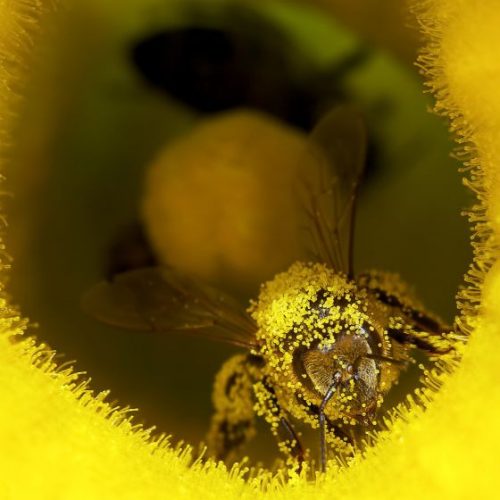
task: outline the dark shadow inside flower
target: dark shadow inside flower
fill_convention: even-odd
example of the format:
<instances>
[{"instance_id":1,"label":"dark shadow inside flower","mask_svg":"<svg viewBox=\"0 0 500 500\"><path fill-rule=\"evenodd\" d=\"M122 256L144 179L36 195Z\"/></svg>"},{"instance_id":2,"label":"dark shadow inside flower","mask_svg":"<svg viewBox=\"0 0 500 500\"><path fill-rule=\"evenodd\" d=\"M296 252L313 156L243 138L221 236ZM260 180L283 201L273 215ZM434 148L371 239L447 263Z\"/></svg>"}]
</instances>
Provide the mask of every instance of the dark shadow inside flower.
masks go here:
<instances>
[{"instance_id":1,"label":"dark shadow inside flower","mask_svg":"<svg viewBox=\"0 0 500 500\"><path fill-rule=\"evenodd\" d=\"M309 132L323 113L336 103L353 102L366 118L369 140L369 175L359 198L355 253L356 270L375 268L398 272L415 287L427 306L451 323L455 310L455 294L469 259L466 223L458 214L469 202L456 176L446 131L438 120L431 116L416 71L403 65L311 7L273 4L242 8L178 8L161 2L134 1L117 8L93 2L79 2L55 20L39 47L27 96L19 115L17 137L9 178L15 196L10 207L11 230L8 239L15 261L11 288L26 315L41 325L35 333L91 374L95 388L110 388L118 402L140 408L140 419L196 446L204 438L211 412L212 379L219 366L236 349L183 335L165 337L121 331L99 324L80 310L81 295L101 279L122 270L162 261L149 237L141 210L147 170L163 148L191 132L201 119L217 119L219 112L240 108L259 110L288 125ZM213 281L247 301L256 296L260 282L287 268L289 256L261 279L262 260L249 261L242 274L260 276L253 282L240 276L234 267ZM420 372L412 368L388 399L394 404L417 382ZM270 461L278 454L265 437L256 442L252 455ZM200 262L210 258L202 245L195 247ZM241 157L249 156L251 145L241 146ZM276 228L263 222L262 231L272 233ZM200 227L214 223L209 217L200 221ZM206 190L221 189L219 176L218 186L206 184ZM238 207L252 214L253 206ZM276 243L277 254L286 246ZM200 163L209 161L200 154ZM265 203L272 203L268 192Z\"/></svg>"}]
</instances>

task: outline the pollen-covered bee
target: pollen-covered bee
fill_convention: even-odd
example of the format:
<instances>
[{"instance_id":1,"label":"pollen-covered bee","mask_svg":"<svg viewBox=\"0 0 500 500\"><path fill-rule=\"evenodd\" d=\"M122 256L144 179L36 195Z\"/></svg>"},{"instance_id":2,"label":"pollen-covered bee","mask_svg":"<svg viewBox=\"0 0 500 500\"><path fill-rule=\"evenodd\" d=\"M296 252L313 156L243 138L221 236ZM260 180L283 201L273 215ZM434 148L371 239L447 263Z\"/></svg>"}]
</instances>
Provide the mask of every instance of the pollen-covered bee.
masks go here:
<instances>
[{"instance_id":1,"label":"pollen-covered bee","mask_svg":"<svg viewBox=\"0 0 500 500\"><path fill-rule=\"evenodd\" d=\"M302 171L299 191L304 207L304 219L316 252L315 262L298 262L263 285L259 296L246 310L230 297L171 268L153 267L124 272L94 287L84 298L84 309L99 320L120 327L161 333L184 332L234 344L249 351L229 358L215 379L214 398L215 410L207 440L210 453L218 459L230 459L255 433L256 416L262 417L270 426L289 462L299 466L307 455L295 428L298 421L320 432L320 464L324 471L330 450L352 453L360 447L363 434L372 427L385 394L398 379L403 368L412 358L412 349L416 348L434 357L452 351L449 328L433 315L427 312L397 276L383 272L370 272L355 276L352 266L352 256L355 201L364 166L365 134L362 118L349 107L341 107L328 113L311 133L308 145L308 163L316 168Z\"/></svg>"}]
</instances>

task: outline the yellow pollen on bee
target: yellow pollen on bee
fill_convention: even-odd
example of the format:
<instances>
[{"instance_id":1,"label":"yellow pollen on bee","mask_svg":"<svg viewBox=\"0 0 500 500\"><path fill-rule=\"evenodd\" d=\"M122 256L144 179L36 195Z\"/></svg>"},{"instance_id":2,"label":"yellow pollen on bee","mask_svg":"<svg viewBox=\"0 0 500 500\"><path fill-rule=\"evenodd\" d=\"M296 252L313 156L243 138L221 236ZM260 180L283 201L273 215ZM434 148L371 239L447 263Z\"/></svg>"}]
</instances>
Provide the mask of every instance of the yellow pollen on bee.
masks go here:
<instances>
[{"instance_id":1,"label":"yellow pollen on bee","mask_svg":"<svg viewBox=\"0 0 500 500\"><path fill-rule=\"evenodd\" d=\"M319 426L317 417L307 412L306 406L297 401L318 405L318 396L312 394L304 382L309 375L305 373L296 373L295 354L299 348L306 349L311 347L329 353L328 362L339 363L342 370L347 370L349 363L331 350L340 335L370 337L370 332L387 327L403 326L403 317L392 317L390 325L372 325L368 313L367 298L366 292L361 291L357 284L322 264L295 263L286 272L278 274L274 279L262 285L258 301L252 301L249 310L258 326L257 339L259 347L254 352L266 359L263 373L269 380L282 407L294 417L315 428ZM356 381L351 377L342 390L337 391L328 407L337 421L342 421L347 425L358 425L357 421L349 415L367 408L367 403L356 402L360 396L356 391ZM257 397L256 412L272 423L273 432L277 432L281 417L271 411L272 400L265 387L254 387ZM384 393L394 382L393 377L386 380L382 375L378 389ZM378 348L385 352L391 341L385 331L381 342L377 342ZM385 366L375 366L375 373L384 375ZM377 407L381 404L383 397L377 398Z\"/></svg>"}]
</instances>

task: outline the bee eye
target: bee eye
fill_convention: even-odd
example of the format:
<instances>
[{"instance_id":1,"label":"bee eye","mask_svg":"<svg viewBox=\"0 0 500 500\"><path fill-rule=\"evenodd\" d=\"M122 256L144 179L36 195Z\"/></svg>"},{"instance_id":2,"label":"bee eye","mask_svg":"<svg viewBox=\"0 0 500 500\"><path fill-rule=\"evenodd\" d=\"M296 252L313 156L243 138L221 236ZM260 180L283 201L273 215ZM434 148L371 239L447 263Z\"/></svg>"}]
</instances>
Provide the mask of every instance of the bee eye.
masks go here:
<instances>
[{"instance_id":1,"label":"bee eye","mask_svg":"<svg viewBox=\"0 0 500 500\"><path fill-rule=\"evenodd\" d=\"M350 375L352 375L354 370L353 365L349 364L346 368L347 373Z\"/></svg>"}]
</instances>

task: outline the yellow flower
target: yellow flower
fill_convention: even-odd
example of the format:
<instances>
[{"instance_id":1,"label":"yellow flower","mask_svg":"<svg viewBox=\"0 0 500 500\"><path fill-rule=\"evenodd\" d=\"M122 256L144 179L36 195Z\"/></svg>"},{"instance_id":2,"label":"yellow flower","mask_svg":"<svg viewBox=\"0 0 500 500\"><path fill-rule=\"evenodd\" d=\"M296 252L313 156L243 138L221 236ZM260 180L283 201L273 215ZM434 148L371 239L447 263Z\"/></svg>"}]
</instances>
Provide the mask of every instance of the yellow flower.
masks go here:
<instances>
[{"instance_id":1,"label":"yellow flower","mask_svg":"<svg viewBox=\"0 0 500 500\"><path fill-rule=\"evenodd\" d=\"M381 434L377 445L346 469L330 472L313 483L296 478L285 485L278 479L262 477L246 482L236 473L212 464L188 466L187 452L170 448L166 442L154 442L149 433L131 424L125 411L115 412L103 399L105 395L93 396L82 381L68 370L56 368L51 354L31 340L12 341L13 336L22 332L25 325L5 299L0 303L0 498L246 498L261 495L276 498L444 498L490 498L499 493L498 454L500 447L500 393L497 384L500 355L497 350L500 329L500 271L497 262L500 227L500 176L497 168L500 155L500 66L497 53L499 40L500 6L497 0L430 0L417 10L427 44L421 62L429 85L437 100L437 110L448 118L460 144L459 155L468 167L467 182L478 194L479 204L470 216L475 230L475 260L467 277L467 288L460 293L461 323L470 336L461 361L440 375L429 374L429 388L419 395L427 410L411 401L389 425L389 430ZM23 70L12 54L29 48L29 33L34 27L40 3L35 0L19 0L15 2L0 1L0 135L3 145L9 142L8 119ZM438 392L432 392L433 385L442 385Z\"/></svg>"}]
</instances>

